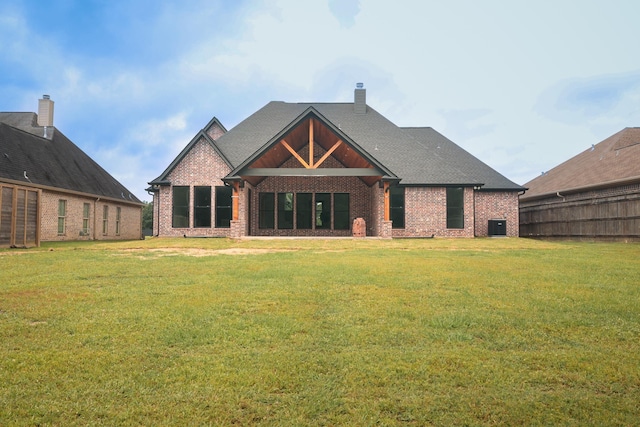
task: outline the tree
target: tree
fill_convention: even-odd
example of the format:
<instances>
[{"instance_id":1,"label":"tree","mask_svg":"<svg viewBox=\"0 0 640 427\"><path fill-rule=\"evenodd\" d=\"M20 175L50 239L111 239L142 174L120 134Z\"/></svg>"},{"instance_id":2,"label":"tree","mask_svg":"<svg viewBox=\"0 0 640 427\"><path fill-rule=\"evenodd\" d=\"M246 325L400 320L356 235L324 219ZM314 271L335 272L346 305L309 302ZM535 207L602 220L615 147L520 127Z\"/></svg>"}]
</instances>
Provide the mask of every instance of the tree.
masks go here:
<instances>
[{"instance_id":1,"label":"tree","mask_svg":"<svg viewBox=\"0 0 640 427\"><path fill-rule=\"evenodd\" d=\"M145 200L142 215L142 230L153 230L153 202L146 202Z\"/></svg>"}]
</instances>

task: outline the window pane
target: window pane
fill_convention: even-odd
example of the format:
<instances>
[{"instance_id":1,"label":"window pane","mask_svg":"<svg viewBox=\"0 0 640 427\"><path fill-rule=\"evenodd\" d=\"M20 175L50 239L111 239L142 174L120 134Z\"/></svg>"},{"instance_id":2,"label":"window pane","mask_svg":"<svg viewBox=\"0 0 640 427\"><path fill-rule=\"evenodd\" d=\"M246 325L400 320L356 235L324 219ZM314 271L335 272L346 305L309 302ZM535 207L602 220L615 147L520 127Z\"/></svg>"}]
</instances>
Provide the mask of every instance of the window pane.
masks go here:
<instances>
[{"instance_id":1,"label":"window pane","mask_svg":"<svg viewBox=\"0 0 640 427\"><path fill-rule=\"evenodd\" d=\"M64 200L59 200L58 211L58 234L61 235L65 233L65 228L66 206L66 201Z\"/></svg>"},{"instance_id":2,"label":"window pane","mask_svg":"<svg viewBox=\"0 0 640 427\"><path fill-rule=\"evenodd\" d=\"M189 226L189 187L185 186L177 186L173 188L173 204L172 227L177 228L185 228Z\"/></svg>"},{"instance_id":3,"label":"window pane","mask_svg":"<svg viewBox=\"0 0 640 427\"><path fill-rule=\"evenodd\" d=\"M108 214L109 208L106 204L104 207L103 205L103 234L106 235L107 235L108 231Z\"/></svg>"},{"instance_id":4,"label":"window pane","mask_svg":"<svg viewBox=\"0 0 640 427\"><path fill-rule=\"evenodd\" d=\"M350 228L350 218L349 193L335 193L334 196L334 228L342 230Z\"/></svg>"},{"instance_id":5,"label":"window pane","mask_svg":"<svg viewBox=\"0 0 640 427\"><path fill-rule=\"evenodd\" d=\"M278 193L278 229L293 229L293 193L288 192L286 193Z\"/></svg>"},{"instance_id":6,"label":"window pane","mask_svg":"<svg viewBox=\"0 0 640 427\"><path fill-rule=\"evenodd\" d=\"M216 189L216 228L229 228L232 215L232 188L227 186L218 186Z\"/></svg>"},{"instance_id":7,"label":"window pane","mask_svg":"<svg viewBox=\"0 0 640 427\"><path fill-rule=\"evenodd\" d=\"M298 193L296 196L296 225L297 229L312 229L312 193Z\"/></svg>"},{"instance_id":8,"label":"window pane","mask_svg":"<svg viewBox=\"0 0 640 427\"><path fill-rule=\"evenodd\" d=\"M457 187L453 188L447 188L447 228L451 228L460 229L464 228L464 189L461 187Z\"/></svg>"},{"instance_id":9,"label":"window pane","mask_svg":"<svg viewBox=\"0 0 640 427\"><path fill-rule=\"evenodd\" d=\"M194 189L194 227L211 227L211 186L196 186Z\"/></svg>"},{"instance_id":10,"label":"window pane","mask_svg":"<svg viewBox=\"0 0 640 427\"><path fill-rule=\"evenodd\" d=\"M260 193L259 198L259 228L264 229L273 229L274 227L275 196L274 193Z\"/></svg>"},{"instance_id":11,"label":"window pane","mask_svg":"<svg viewBox=\"0 0 640 427\"><path fill-rule=\"evenodd\" d=\"M120 226L121 212L121 208L119 207L117 207L116 214L116 235L119 235L120 233Z\"/></svg>"},{"instance_id":12,"label":"window pane","mask_svg":"<svg viewBox=\"0 0 640 427\"><path fill-rule=\"evenodd\" d=\"M331 193L316 193L316 202L315 206L316 210L315 215L316 225L316 229L331 229Z\"/></svg>"},{"instance_id":13,"label":"window pane","mask_svg":"<svg viewBox=\"0 0 640 427\"><path fill-rule=\"evenodd\" d=\"M405 191L404 187L389 187L390 207L390 219L392 222L392 228L405 228Z\"/></svg>"}]
</instances>

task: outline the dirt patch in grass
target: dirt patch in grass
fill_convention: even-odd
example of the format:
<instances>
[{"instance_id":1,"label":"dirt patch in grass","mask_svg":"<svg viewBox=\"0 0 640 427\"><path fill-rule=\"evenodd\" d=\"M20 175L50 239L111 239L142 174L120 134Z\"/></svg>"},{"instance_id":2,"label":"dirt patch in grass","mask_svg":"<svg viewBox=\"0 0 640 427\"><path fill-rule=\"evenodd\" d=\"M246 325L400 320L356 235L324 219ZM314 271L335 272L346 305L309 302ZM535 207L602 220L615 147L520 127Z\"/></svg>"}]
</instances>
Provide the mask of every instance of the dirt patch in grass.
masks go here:
<instances>
[{"instance_id":1,"label":"dirt patch in grass","mask_svg":"<svg viewBox=\"0 0 640 427\"><path fill-rule=\"evenodd\" d=\"M280 252L290 252L290 249L271 249L249 248L237 248L215 249L189 248L161 248L149 249L134 248L123 250L119 255L140 253L138 254L150 253L159 256L185 256L202 257L224 255L257 255Z\"/></svg>"}]
</instances>

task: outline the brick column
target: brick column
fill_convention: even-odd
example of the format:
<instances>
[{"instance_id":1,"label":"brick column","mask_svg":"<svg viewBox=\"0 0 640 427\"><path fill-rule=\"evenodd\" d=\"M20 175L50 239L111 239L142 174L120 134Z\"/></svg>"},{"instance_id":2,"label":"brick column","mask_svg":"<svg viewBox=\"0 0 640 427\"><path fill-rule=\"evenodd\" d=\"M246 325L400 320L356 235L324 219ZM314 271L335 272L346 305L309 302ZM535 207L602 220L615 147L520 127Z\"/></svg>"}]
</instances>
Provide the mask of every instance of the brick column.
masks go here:
<instances>
[{"instance_id":1,"label":"brick column","mask_svg":"<svg viewBox=\"0 0 640 427\"><path fill-rule=\"evenodd\" d=\"M391 239L392 237L392 221L383 221L381 226L380 231L379 237Z\"/></svg>"},{"instance_id":2,"label":"brick column","mask_svg":"<svg viewBox=\"0 0 640 427\"><path fill-rule=\"evenodd\" d=\"M245 236L245 222L242 220L234 220L230 221L230 237L233 238L240 238Z\"/></svg>"}]
</instances>

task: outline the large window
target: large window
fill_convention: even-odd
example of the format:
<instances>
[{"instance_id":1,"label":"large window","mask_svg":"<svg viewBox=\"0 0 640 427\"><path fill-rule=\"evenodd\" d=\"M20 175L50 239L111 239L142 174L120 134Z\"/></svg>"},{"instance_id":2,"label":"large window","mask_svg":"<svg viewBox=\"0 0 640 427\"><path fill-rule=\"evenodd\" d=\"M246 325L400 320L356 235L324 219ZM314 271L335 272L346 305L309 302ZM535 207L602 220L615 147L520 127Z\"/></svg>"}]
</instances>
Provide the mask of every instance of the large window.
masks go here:
<instances>
[{"instance_id":1,"label":"large window","mask_svg":"<svg viewBox=\"0 0 640 427\"><path fill-rule=\"evenodd\" d=\"M334 228L337 230L342 230L349 229L350 225L349 194L347 193L335 193L334 196Z\"/></svg>"},{"instance_id":2,"label":"large window","mask_svg":"<svg viewBox=\"0 0 640 427\"><path fill-rule=\"evenodd\" d=\"M211 228L211 186L196 186L194 189L194 227L199 228Z\"/></svg>"},{"instance_id":3,"label":"large window","mask_svg":"<svg viewBox=\"0 0 640 427\"><path fill-rule=\"evenodd\" d=\"M262 229L272 229L276 228L281 230L294 229L302 230L319 229L349 230L351 225L350 198L350 193L297 193L289 192L275 193L267 192L259 194L259 213L258 226Z\"/></svg>"},{"instance_id":4,"label":"large window","mask_svg":"<svg viewBox=\"0 0 640 427\"><path fill-rule=\"evenodd\" d=\"M215 188L216 194L216 219L215 223L217 228L229 228L232 216L232 188L227 186L219 186Z\"/></svg>"},{"instance_id":5,"label":"large window","mask_svg":"<svg viewBox=\"0 0 640 427\"><path fill-rule=\"evenodd\" d=\"M84 203L83 206L83 220L82 231L83 235L89 235L90 227L90 204L88 203Z\"/></svg>"},{"instance_id":6,"label":"large window","mask_svg":"<svg viewBox=\"0 0 640 427\"><path fill-rule=\"evenodd\" d=\"M389 187L390 207L390 219L392 222L392 228L400 228L400 229L405 227L405 191L404 187L391 186L393 187Z\"/></svg>"},{"instance_id":7,"label":"large window","mask_svg":"<svg viewBox=\"0 0 640 427\"><path fill-rule=\"evenodd\" d=\"M293 193L288 192L286 193L278 193L278 229L293 229Z\"/></svg>"},{"instance_id":8,"label":"large window","mask_svg":"<svg viewBox=\"0 0 640 427\"><path fill-rule=\"evenodd\" d=\"M185 228L189 227L189 201L190 197L189 192L190 188L187 186L175 186L173 189L173 195L172 228Z\"/></svg>"},{"instance_id":9,"label":"large window","mask_svg":"<svg viewBox=\"0 0 640 427\"><path fill-rule=\"evenodd\" d=\"M58 207L58 235L64 235L66 230L66 214L67 204L66 200L59 200Z\"/></svg>"},{"instance_id":10,"label":"large window","mask_svg":"<svg viewBox=\"0 0 640 427\"><path fill-rule=\"evenodd\" d=\"M460 229L464 228L464 188L460 187L448 187L446 195L447 211L447 228L456 229Z\"/></svg>"},{"instance_id":11,"label":"large window","mask_svg":"<svg viewBox=\"0 0 640 427\"><path fill-rule=\"evenodd\" d=\"M316 197L315 206L316 210L315 215L316 224L315 225L316 229L331 229L331 193L316 193Z\"/></svg>"},{"instance_id":12,"label":"large window","mask_svg":"<svg viewBox=\"0 0 640 427\"><path fill-rule=\"evenodd\" d=\"M312 193L296 193L296 225L297 229L312 229L312 215L313 197Z\"/></svg>"},{"instance_id":13,"label":"large window","mask_svg":"<svg viewBox=\"0 0 640 427\"><path fill-rule=\"evenodd\" d=\"M274 193L260 193L259 198L259 228L264 229L274 229L274 224L275 198Z\"/></svg>"}]
</instances>

